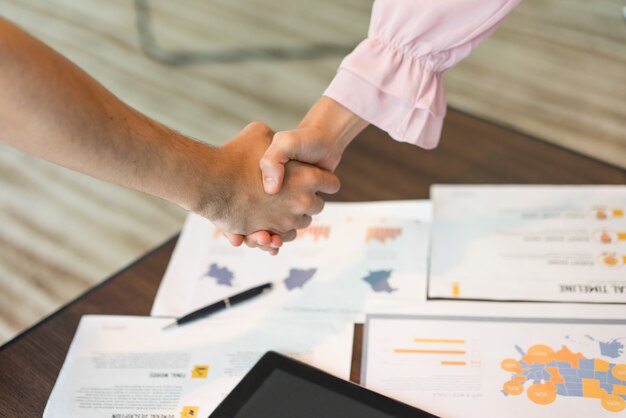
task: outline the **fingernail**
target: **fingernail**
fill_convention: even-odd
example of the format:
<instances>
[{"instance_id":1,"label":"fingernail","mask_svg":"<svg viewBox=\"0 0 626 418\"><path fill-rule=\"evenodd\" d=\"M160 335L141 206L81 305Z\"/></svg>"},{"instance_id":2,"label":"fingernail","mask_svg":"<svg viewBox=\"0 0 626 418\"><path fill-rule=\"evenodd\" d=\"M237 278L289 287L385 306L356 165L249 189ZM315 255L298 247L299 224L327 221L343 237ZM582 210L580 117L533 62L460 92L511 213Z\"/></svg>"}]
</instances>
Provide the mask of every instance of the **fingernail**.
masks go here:
<instances>
[{"instance_id":1,"label":"fingernail","mask_svg":"<svg viewBox=\"0 0 626 418\"><path fill-rule=\"evenodd\" d=\"M266 176L265 178L264 176L264 185L267 187L272 187L274 186L276 182L274 178L270 176Z\"/></svg>"}]
</instances>

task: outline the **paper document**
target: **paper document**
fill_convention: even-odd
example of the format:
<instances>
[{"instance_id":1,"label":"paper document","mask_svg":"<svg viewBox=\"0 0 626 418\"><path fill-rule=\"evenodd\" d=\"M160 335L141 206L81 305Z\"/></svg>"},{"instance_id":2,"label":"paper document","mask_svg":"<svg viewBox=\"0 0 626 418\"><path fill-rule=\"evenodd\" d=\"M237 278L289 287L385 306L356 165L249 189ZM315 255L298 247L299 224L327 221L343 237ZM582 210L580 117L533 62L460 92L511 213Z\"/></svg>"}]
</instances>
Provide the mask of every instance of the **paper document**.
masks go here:
<instances>
[{"instance_id":1,"label":"paper document","mask_svg":"<svg viewBox=\"0 0 626 418\"><path fill-rule=\"evenodd\" d=\"M446 418L496 418L611 417L622 416L626 408L626 319L597 319L498 317L427 315L368 315L366 323L361 383L369 388Z\"/></svg>"},{"instance_id":2,"label":"paper document","mask_svg":"<svg viewBox=\"0 0 626 418\"><path fill-rule=\"evenodd\" d=\"M343 378L348 378L351 361L352 324L310 317L302 320L276 319L263 321L252 315L248 321L208 319L174 329L161 329L172 320L159 318L119 316L83 316L44 413L45 418L89 417L94 418L158 417L162 418L207 417L266 351L273 350L291 356Z\"/></svg>"},{"instance_id":3,"label":"paper document","mask_svg":"<svg viewBox=\"0 0 626 418\"><path fill-rule=\"evenodd\" d=\"M626 303L626 186L437 186L431 188L434 212L434 220L428 293L430 298L439 298Z\"/></svg>"},{"instance_id":4,"label":"paper document","mask_svg":"<svg viewBox=\"0 0 626 418\"><path fill-rule=\"evenodd\" d=\"M286 243L275 258L256 249L234 248L209 221L196 215L188 217L158 292L152 311L153 316L179 316L254 286L270 281L277 284L274 290L261 300L253 300L246 304L273 316L279 312L290 315L301 312L322 315L346 315L352 317L362 314L366 300L371 298L390 299L406 299L417 302L425 301L429 235L430 203L426 201L351 203L327 203L324 212L314 217L311 226L300 231L295 241ZM232 311L245 312L246 306L236 306Z\"/></svg>"}]
</instances>

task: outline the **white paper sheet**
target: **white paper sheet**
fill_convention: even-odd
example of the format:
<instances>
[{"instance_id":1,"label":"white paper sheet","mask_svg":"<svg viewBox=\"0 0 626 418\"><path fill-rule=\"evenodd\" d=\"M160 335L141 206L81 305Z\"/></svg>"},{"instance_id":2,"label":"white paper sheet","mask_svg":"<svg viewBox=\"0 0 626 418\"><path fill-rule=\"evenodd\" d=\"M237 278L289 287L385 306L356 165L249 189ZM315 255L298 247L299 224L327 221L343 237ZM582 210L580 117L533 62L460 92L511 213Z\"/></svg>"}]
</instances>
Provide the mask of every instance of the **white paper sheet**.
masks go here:
<instances>
[{"instance_id":1,"label":"white paper sheet","mask_svg":"<svg viewBox=\"0 0 626 418\"><path fill-rule=\"evenodd\" d=\"M428 201L394 201L365 203L328 203L323 213L315 217L311 226L303 231L294 242L286 243L278 256L272 257L256 249L232 247L211 223L195 214L188 217L152 308L152 316L179 316L256 285L269 281L276 283L276 288L266 296L251 301L244 306L237 306L228 314L245 313L248 306L274 316L279 311L290 315L301 312L322 315L346 315L354 318L362 314L365 301L372 298L385 299L406 299L418 302L425 301L429 234L430 205Z\"/></svg>"},{"instance_id":2,"label":"white paper sheet","mask_svg":"<svg viewBox=\"0 0 626 418\"><path fill-rule=\"evenodd\" d=\"M429 298L439 298L589 302L613 302L626 303L626 186L437 186L431 189L434 211L434 221L429 284Z\"/></svg>"},{"instance_id":3,"label":"white paper sheet","mask_svg":"<svg viewBox=\"0 0 626 418\"><path fill-rule=\"evenodd\" d=\"M510 312L505 304L493 303L474 305L462 302L442 302L434 310L442 312L406 315L367 315L361 383L372 389L445 418L497 418L608 417L621 416L626 407L626 316L613 306L591 311L588 304L575 311L569 306L553 307L552 313L541 315L542 304L510 304L516 307ZM619 319L600 319L603 315L617 314ZM554 317L567 312L575 316L563 318ZM430 302L424 311L433 310ZM523 312L535 314L524 317Z\"/></svg>"},{"instance_id":4,"label":"white paper sheet","mask_svg":"<svg viewBox=\"0 0 626 418\"><path fill-rule=\"evenodd\" d=\"M272 350L291 356L343 378L348 378L351 361L353 326L349 323L299 315L299 319L267 318L251 315L247 321L236 319L208 319L178 328L162 330L172 320L159 318L119 316L84 316L81 321L44 413L45 418L87 417L92 418L110 418L141 417L178 418L182 416L208 416L221 401L266 351Z\"/></svg>"}]
</instances>

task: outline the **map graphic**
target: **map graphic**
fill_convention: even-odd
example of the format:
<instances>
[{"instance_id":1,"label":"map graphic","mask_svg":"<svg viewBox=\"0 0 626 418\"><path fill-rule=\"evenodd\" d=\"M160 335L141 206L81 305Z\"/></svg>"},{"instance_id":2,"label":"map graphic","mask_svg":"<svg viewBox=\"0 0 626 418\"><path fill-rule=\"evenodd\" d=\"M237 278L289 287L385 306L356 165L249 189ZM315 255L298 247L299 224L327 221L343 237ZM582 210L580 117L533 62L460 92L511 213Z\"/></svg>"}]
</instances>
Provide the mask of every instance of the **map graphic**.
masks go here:
<instances>
[{"instance_id":1,"label":"map graphic","mask_svg":"<svg viewBox=\"0 0 626 418\"><path fill-rule=\"evenodd\" d=\"M626 409L626 364L613 363L599 358L588 358L581 353L574 353L567 346L563 345L556 352L552 347L542 344L538 344L530 346L526 353L520 346L514 346L521 356L519 360L508 358L501 362L502 369L512 373L511 379L503 384L502 393L506 396L511 395L516 396L522 394L525 390L528 398L533 402L540 405L548 405L556 400L557 396L570 397L578 397L598 399L605 410L612 412L620 412ZM617 339L613 339L606 342L598 342L603 356L615 358L623 352L623 344ZM531 382L529 387L525 389L526 382ZM590 340L595 341L594 337L587 336Z\"/></svg>"},{"instance_id":2,"label":"map graphic","mask_svg":"<svg viewBox=\"0 0 626 418\"><path fill-rule=\"evenodd\" d=\"M313 268L309 269L290 269L288 277L283 280L287 288L287 290L291 291L297 288L302 288L316 273L317 269Z\"/></svg>"},{"instance_id":3,"label":"map graphic","mask_svg":"<svg viewBox=\"0 0 626 418\"><path fill-rule=\"evenodd\" d=\"M382 292L391 293L397 290L391 287L388 281L389 277L391 276L392 270L381 270L377 271L370 271L368 275L362 279L369 284L374 292Z\"/></svg>"},{"instance_id":4,"label":"map graphic","mask_svg":"<svg viewBox=\"0 0 626 418\"><path fill-rule=\"evenodd\" d=\"M220 285L232 287L233 285L233 279L234 275L228 268L224 267L219 267L217 263L212 263L209 268L209 271L203 276L208 276L216 279L216 284Z\"/></svg>"}]
</instances>

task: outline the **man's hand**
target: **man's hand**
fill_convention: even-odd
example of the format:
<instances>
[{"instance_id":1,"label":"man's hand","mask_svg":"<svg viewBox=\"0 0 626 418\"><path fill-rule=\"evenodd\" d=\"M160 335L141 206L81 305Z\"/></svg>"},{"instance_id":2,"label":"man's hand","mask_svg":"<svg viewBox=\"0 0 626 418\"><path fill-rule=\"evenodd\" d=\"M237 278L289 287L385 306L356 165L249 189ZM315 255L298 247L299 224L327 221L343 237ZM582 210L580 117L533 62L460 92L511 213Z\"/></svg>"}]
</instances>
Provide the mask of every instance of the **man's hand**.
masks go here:
<instances>
[{"instance_id":1,"label":"man's hand","mask_svg":"<svg viewBox=\"0 0 626 418\"><path fill-rule=\"evenodd\" d=\"M334 171L339 163L345 149L358 133L366 127L368 123L352 112L330 98L322 97L309 111L303 120L298 129L276 133L271 144L260 161L264 189L267 194L277 194L283 186L286 164L293 160L312 164L329 171ZM234 246L239 246L244 242L251 247L258 247L269 250L272 254L276 254L280 241L263 230L247 236L237 235L226 235Z\"/></svg>"},{"instance_id":2,"label":"man's hand","mask_svg":"<svg viewBox=\"0 0 626 418\"><path fill-rule=\"evenodd\" d=\"M234 245L240 245L245 240L249 246L257 246L267 250L277 250L282 241L288 241L295 238L297 229L304 228L310 224L312 215L319 213L323 209L324 201L316 192L335 194L339 189L339 179L330 172L299 162L291 162L285 165L283 186L280 193L269 195L264 192L259 164L259 160L270 144L274 132L264 124L256 122L250 124L240 133L216 150L217 156L208 164L217 164L218 168L210 171L218 173L220 185L218 192L219 196L206 196L196 211L214 222L225 234ZM254 241L242 237L257 232Z\"/></svg>"},{"instance_id":3,"label":"man's hand","mask_svg":"<svg viewBox=\"0 0 626 418\"><path fill-rule=\"evenodd\" d=\"M266 126L258 123L252 124L222 147L214 148L184 136L152 120L119 100L95 80L59 54L0 16L0 140L17 148L55 163L93 176L160 197L209 218L228 232L232 243L240 246L242 242L275 252L282 242L295 238L295 229L307 226L311 220L310 216L322 210L323 202L316 192L335 193L339 187L339 180L331 173L300 163L286 164L282 192L274 195L264 194L259 160L269 145L274 133ZM250 234L262 230L250 238L241 236Z\"/></svg>"}]
</instances>

